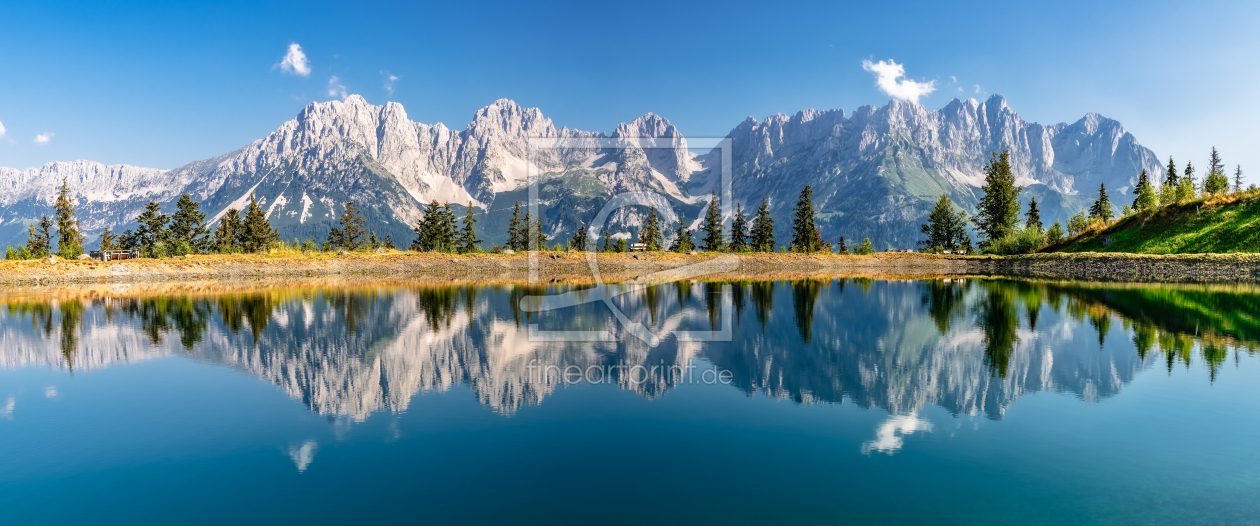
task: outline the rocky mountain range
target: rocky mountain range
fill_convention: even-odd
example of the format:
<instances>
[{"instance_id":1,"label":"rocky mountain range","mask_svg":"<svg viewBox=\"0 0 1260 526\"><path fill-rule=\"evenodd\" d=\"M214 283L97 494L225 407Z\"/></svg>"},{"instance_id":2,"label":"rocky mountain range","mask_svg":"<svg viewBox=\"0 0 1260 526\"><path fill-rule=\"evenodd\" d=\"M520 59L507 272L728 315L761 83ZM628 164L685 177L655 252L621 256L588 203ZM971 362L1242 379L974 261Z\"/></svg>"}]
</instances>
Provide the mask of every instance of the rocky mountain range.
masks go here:
<instances>
[{"instance_id":1,"label":"rocky mountain range","mask_svg":"<svg viewBox=\"0 0 1260 526\"><path fill-rule=\"evenodd\" d=\"M433 200L477 208L486 245L504 242L512 204L526 201L530 167L539 175L539 197L546 233L565 241L613 196L625 192L654 192L671 230L681 221L696 226L722 167L720 150L689 149L686 137L666 119L649 113L608 133L558 128L539 111L503 98L477 111L463 130L412 122L400 104L373 105L353 94L342 101L312 103L269 135L230 153L167 170L81 161L57 162L23 170L0 167L0 242L23 243L28 224L51 211L62 178L70 184L91 247L103 228L126 229L148 201L156 201L170 208L182 193L192 194L212 221L229 208L242 208L254 194L284 238L324 238L349 200L357 203L374 231L406 246L423 205ZM1042 204L1043 221L1060 220L1091 203L1101 182L1120 196L1131 191L1140 170L1161 174L1159 159L1116 121L1091 113L1071 124L1040 125L1022 120L998 94L983 102L956 99L938 111L895 99L882 107L864 106L849 114L842 110L810 110L743 121L729 133L733 199L750 211L766 196L777 219L776 235L781 245L790 239L790 212L804 184L813 185L819 227L825 239L870 237L877 247L909 248L919 239L918 226L938 195L948 193L960 207L973 209L990 152L1010 150L1019 183ZM648 211L635 206L612 214L608 228L613 237L634 237ZM571 139L572 148L540 150L531 160L529 139ZM670 148L640 148L627 138L667 139Z\"/></svg>"}]
</instances>

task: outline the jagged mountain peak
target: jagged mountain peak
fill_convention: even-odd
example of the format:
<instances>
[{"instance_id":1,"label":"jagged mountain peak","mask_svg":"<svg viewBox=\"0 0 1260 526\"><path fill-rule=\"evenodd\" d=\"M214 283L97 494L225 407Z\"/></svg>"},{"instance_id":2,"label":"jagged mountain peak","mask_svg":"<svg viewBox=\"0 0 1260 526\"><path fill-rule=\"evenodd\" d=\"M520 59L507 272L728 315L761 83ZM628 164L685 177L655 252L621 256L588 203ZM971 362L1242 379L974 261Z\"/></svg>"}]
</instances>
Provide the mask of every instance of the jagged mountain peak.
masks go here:
<instances>
[{"instance_id":1,"label":"jagged mountain peak","mask_svg":"<svg viewBox=\"0 0 1260 526\"><path fill-rule=\"evenodd\" d=\"M649 137L653 138L682 137L681 133L667 119L650 112L635 119L629 123L620 123L610 136L615 138L630 137Z\"/></svg>"}]
</instances>

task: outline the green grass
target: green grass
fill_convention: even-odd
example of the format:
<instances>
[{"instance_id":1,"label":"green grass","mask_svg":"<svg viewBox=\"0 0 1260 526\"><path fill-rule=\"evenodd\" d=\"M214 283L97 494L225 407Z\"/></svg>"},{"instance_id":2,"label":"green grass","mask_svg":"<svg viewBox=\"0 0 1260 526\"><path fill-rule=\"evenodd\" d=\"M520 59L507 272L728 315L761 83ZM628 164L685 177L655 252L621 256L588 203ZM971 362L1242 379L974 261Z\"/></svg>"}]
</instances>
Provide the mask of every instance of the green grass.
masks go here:
<instances>
[{"instance_id":1,"label":"green grass","mask_svg":"<svg viewBox=\"0 0 1260 526\"><path fill-rule=\"evenodd\" d=\"M1170 205L1151 212L1129 215L1104 225L1098 225L1061 244L1045 248L1041 252L1105 252L1163 254L1250 253L1260 252L1260 191L1251 191L1230 195L1198 199L1182 204Z\"/></svg>"}]
</instances>

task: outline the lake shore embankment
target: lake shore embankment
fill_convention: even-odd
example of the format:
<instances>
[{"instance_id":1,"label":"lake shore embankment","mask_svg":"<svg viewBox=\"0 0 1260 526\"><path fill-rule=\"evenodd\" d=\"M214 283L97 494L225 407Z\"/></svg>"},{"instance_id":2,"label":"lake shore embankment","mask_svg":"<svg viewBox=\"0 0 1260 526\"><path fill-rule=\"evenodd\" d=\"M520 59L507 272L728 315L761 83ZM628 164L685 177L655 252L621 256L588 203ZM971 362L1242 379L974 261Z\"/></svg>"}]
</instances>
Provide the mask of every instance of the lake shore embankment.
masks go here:
<instances>
[{"instance_id":1,"label":"lake shore embankment","mask_svg":"<svg viewBox=\"0 0 1260 526\"><path fill-rule=\"evenodd\" d=\"M779 254L698 254L642 253L599 254L547 252L509 255L493 254L456 255L432 253L387 252L343 254L194 255L182 258L146 259L106 262L87 260L0 261L0 287L127 283L257 282L261 281L288 282L330 279L341 281L374 281L378 280L555 282L562 281L618 281L646 277L661 280L700 278L706 276L757 279L780 279L847 274L891 278L924 278L942 276L987 275L1052 279L1179 282L1220 281L1260 281L1260 255L1246 254L1202 255L1160 255L1075 253L1002 257L888 253L858 256Z\"/></svg>"}]
</instances>

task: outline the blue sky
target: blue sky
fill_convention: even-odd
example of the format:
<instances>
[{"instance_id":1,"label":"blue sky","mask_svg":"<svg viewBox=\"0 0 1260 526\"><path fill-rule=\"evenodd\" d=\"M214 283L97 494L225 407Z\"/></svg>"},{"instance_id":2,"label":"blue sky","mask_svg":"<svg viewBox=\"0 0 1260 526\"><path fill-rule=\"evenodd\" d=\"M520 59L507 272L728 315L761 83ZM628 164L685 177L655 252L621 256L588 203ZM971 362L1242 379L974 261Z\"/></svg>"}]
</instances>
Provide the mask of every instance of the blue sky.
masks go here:
<instances>
[{"instance_id":1,"label":"blue sky","mask_svg":"<svg viewBox=\"0 0 1260 526\"><path fill-rule=\"evenodd\" d=\"M475 110L501 97L539 108L559 126L605 132L648 111L667 117L688 136L723 136L742 119L811 108L854 108L888 101L862 60L895 60L915 82L934 82L935 90L919 100L933 110L953 99L1001 93L1024 118L1043 123L1072 122L1091 110L1120 121L1159 156L1203 165L1213 144L1220 149L1227 164L1260 175L1257 89L1260 71L1260 2L1093 2L880 2L811 4L640 2L597 5L579 2L527 6L514 3L278 3L228 2L182 6L162 3L5 3L0 22L0 166L26 168L50 161L82 159L167 168L228 152L269 133L311 101L329 100L330 82L375 103L400 101L412 120L463 129ZM290 74L278 66L291 43L299 43L309 62L309 75Z\"/></svg>"}]
</instances>

